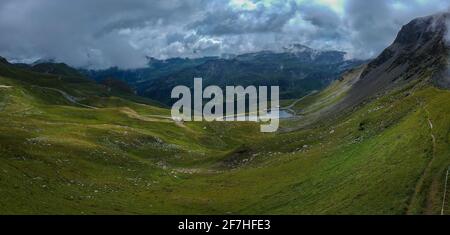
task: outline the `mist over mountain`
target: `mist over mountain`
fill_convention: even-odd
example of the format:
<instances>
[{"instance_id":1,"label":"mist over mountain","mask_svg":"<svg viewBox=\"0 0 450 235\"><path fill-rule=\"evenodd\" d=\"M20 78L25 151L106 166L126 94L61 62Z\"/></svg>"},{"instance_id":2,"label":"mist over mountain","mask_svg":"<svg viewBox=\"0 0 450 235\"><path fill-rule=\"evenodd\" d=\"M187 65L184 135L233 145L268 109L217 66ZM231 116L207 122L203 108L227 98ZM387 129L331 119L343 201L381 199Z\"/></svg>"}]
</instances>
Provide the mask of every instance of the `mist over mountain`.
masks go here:
<instances>
[{"instance_id":1,"label":"mist over mountain","mask_svg":"<svg viewBox=\"0 0 450 235\"><path fill-rule=\"evenodd\" d=\"M278 52L268 51L223 57L207 57L195 59L183 58L175 58L166 60L148 59L148 67L134 70L121 70L117 68L113 68L106 70L94 70L84 71L85 75L100 81L107 77L113 77L129 83L141 95L168 104L173 102L170 97L171 91L177 85L193 86L193 78L198 77L203 78L204 86L213 85L224 87L230 85L241 85L246 86L253 85L280 86L282 98L295 98L305 95L314 90L319 90L326 86L339 77L342 72L365 62L360 60L346 60L344 52L315 50L300 44L293 44Z\"/></svg>"}]
</instances>

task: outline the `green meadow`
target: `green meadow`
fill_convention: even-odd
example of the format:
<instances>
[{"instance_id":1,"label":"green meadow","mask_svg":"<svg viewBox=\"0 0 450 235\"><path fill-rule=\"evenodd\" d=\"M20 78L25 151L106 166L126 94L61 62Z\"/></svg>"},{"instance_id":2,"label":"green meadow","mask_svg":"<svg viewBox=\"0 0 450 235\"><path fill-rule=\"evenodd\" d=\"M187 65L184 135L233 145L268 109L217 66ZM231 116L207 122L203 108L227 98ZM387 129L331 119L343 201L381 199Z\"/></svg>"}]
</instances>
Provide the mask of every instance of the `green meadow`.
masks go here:
<instances>
[{"instance_id":1,"label":"green meadow","mask_svg":"<svg viewBox=\"0 0 450 235\"><path fill-rule=\"evenodd\" d=\"M345 95L352 78L337 81L328 88L297 102L293 107L300 117L282 121L280 132L273 134L259 133L259 123L215 122L176 123L170 119L170 110L150 100L114 91L82 78L39 74L0 64L0 81L0 214L439 214L442 206L445 174L450 162L450 104L450 92L419 83L373 99L357 107L353 111L323 118L319 115ZM282 105L287 106L296 100L285 100ZM446 201L444 211L450 213L449 205Z\"/></svg>"}]
</instances>

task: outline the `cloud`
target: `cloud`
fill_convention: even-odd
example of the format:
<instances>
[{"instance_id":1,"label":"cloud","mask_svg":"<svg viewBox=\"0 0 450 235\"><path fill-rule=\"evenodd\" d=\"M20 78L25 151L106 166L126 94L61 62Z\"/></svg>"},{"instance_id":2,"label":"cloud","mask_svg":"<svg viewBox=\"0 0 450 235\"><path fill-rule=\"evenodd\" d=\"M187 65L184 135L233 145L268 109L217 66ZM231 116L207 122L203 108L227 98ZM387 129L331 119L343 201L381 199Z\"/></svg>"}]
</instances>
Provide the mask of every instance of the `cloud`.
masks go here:
<instances>
[{"instance_id":1,"label":"cloud","mask_svg":"<svg viewBox=\"0 0 450 235\"><path fill-rule=\"evenodd\" d=\"M160 58L177 57L194 57L216 55L227 53L237 54L262 50L277 50L291 43L303 43L316 48L345 50L355 57L366 58L376 55L393 41L401 26L416 17L430 14L447 9L450 4L445 0L373 0L369 1L353 0L292 0L288 1L274 0L157 0L153 1L139 0L77 0L2 0L0 4L0 55L17 60L29 60L33 58L52 58L77 66L100 68L114 66L133 68L145 66L147 56Z\"/></svg>"},{"instance_id":2,"label":"cloud","mask_svg":"<svg viewBox=\"0 0 450 235\"><path fill-rule=\"evenodd\" d=\"M132 36L147 28L160 28L162 33L167 26L174 25L192 16L195 12L201 11L201 0L144 1L136 0L123 1L119 0L98 0L94 1L86 0L72 1L64 0L60 1L46 0L7 0L0 3L0 30L3 34L0 38L0 52L9 58L18 59L24 59L34 57L55 58L69 63L76 66L84 66L91 65L95 67L106 67L116 65L124 67L139 67L145 65L145 48L134 47L137 43ZM126 34L127 29L130 33Z\"/></svg>"},{"instance_id":3,"label":"cloud","mask_svg":"<svg viewBox=\"0 0 450 235\"><path fill-rule=\"evenodd\" d=\"M224 7L218 10L209 12L206 13L204 18L189 25L188 29L195 29L199 34L206 35L214 35L216 36L225 35L257 33L281 32L282 28L290 19L294 17L298 9L296 2L292 1L275 3L269 6L262 4L258 4L249 10L245 8L243 9L236 9L228 7Z\"/></svg>"},{"instance_id":4,"label":"cloud","mask_svg":"<svg viewBox=\"0 0 450 235\"><path fill-rule=\"evenodd\" d=\"M345 3L345 20L346 26L350 35L349 40L351 42L352 52L356 57L370 57L375 56L387 46L393 42L401 26L415 18L432 14L448 9L450 3L446 1L434 0L429 0L425 1L421 0L377 0L373 1L347 0Z\"/></svg>"}]
</instances>

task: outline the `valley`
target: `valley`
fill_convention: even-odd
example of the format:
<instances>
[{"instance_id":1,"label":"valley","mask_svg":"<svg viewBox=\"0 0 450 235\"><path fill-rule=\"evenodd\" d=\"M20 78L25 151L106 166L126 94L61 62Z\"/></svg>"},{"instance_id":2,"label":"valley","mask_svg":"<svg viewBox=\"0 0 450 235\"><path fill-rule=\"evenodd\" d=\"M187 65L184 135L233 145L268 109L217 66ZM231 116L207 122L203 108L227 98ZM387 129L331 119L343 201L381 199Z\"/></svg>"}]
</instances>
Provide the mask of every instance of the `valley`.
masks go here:
<instances>
[{"instance_id":1,"label":"valley","mask_svg":"<svg viewBox=\"0 0 450 235\"><path fill-rule=\"evenodd\" d=\"M4 60L0 61L0 214L272 214L356 214L361 215L450 214L450 205L445 203L446 175L450 160L450 91L444 87L436 85L436 81L445 81L446 77L437 77L448 57L442 22L450 16L445 15L415 20L403 28L393 45L371 62L346 69L326 86L301 91L302 96L288 97L281 104L296 118L282 118L279 132L261 134L258 123L244 122L176 122L170 119L170 109L163 104L164 96L156 101L96 82L59 65L55 68L48 64L41 70L19 67ZM406 42L403 36L412 32L419 38ZM430 25L437 25L430 38ZM179 81L168 79L170 83Z\"/></svg>"}]
</instances>

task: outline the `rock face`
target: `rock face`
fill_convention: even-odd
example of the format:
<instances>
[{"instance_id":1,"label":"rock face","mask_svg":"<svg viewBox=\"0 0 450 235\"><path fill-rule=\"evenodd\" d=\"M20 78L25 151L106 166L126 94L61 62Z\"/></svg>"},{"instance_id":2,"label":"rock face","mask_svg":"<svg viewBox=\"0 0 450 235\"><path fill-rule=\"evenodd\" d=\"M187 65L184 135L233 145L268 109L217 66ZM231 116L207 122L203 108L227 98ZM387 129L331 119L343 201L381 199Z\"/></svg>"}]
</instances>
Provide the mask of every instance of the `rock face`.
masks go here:
<instances>
[{"instance_id":1,"label":"rock face","mask_svg":"<svg viewBox=\"0 0 450 235\"><path fill-rule=\"evenodd\" d=\"M450 13L442 13L435 15L416 19L403 26L393 44L383 51L377 58L370 62L358 81L350 91L348 96L341 105L340 109L351 107L360 103L364 100L377 94L382 93L396 87L400 87L418 79L429 80L433 83L443 87L450 87L447 70L449 50L449 45L447 41L448 23L450 19Z\"/></svg>"}]
</instances>

